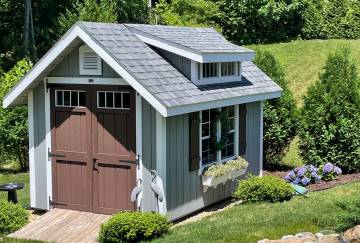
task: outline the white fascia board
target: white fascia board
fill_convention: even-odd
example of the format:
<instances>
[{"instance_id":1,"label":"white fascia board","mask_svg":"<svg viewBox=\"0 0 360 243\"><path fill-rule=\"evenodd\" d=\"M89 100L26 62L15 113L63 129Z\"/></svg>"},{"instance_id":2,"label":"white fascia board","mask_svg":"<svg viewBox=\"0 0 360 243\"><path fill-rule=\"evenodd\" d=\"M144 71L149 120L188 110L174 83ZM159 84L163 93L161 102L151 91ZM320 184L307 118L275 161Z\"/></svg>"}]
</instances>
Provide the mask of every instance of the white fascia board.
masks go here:
<instances>
[{"instance_id":1,"label":"white fascia board","mask_svg":"<svg viewBox=\"0 0 360 243\"><path fill-rule=\"evenodd\" d=\"M238 53L230 52L224 52L226 53L221 52L215 53L217 52L211 53L205 53L201 56L203 57L202 62L205 63L223 62L227 62L246 61L253 61L255 57L255 52L251 51L247 52Z\"/></svg>"},{"instance_id":2,"label":"white fascia board","mask_svg":"<svg viewBox=\"0 0 360 243\"><path fill-rule=\"evenodd\" d=\"M30 86L32 82L36 80L45 70L63 51L67 47L74 41L77 36L77 32L78 26L75 26L68 31L48 52L45 56L42 57L39 61L24 77L13 89L8 92L3 101L3 107L6 108L13 104L16 98L24 92L26 88Z\"/></svg>"},{"instance_id":3,"label":"white fascia board","mask_svg":"<svg viewBox=\"0 0 360 243\"><path fill-rule=\"evenodd\" d=\"M82 29L78 27L77 31L80 38L104 60L107 64L130 84L140 95L144 98L157 110L165 117L167 117L167 111L166 107L162 104L147 90L131 75L108 53L94 40Z\"/></svg>"},{"instance_id":4,"label":"white fascia board","mask_svg":"<svg viewBox=\"0 0 360 243\"><path fill-rule=\"evenodd\" d=\"M216 100L208 102L205 102L187 105L172 107L174 108L168 108L168 112L167 114L169 117L172 116L194 112L203 110L223 107L232 105L248 103L265 100L270 99L277 98L281 96L281 91L275 91L273 92L266 93L237 97L228 99Z\"/></svg>"},{"instance_id":5,"label":"white fascia board","mask_svg":"<svg viewBox=\"0 0 360 243\"><path fill-rule=\"evenodd\" d=\"M130 27L132 31L136 34L139 39L148 44L156 47L184 57L194 61L202 63L221 62L244 61L250 61L254 60L255 56L255 52L250 50L247 52L201 52L188 47L184 46L178 44L158 37L138 30L134 28Z\"/></svg>"}]
</instances>

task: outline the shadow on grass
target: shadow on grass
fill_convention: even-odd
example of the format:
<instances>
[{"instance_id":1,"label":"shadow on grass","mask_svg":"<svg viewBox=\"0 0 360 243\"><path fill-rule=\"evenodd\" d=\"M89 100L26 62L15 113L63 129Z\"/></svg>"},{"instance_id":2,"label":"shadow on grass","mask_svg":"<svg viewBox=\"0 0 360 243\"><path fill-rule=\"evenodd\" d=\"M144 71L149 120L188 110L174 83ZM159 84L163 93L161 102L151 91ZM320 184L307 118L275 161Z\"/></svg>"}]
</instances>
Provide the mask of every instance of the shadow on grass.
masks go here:
<instances>
[{"instance_id":1,"label":"shadow on grass","mask_svg":"<svg viewBox=\"0 0 360 243\"><path fill-rule=\"evenodd\" d=\"M13 174L24 173L24 172L16 168L6 168L0 167L0 174Z\"/></svg>"},{"instance_id":2,"label":"shadow on grass","mask_svg":"<svg viewBox=\"0 0 360 243\"><path fill-rule=\"evenodd\" d=\"M295 168L295 166L293 166L285 164L264 164L264 169L265 169L271 172L283 171L287 171L291 170Z\"/></svg>"}]
</instances>

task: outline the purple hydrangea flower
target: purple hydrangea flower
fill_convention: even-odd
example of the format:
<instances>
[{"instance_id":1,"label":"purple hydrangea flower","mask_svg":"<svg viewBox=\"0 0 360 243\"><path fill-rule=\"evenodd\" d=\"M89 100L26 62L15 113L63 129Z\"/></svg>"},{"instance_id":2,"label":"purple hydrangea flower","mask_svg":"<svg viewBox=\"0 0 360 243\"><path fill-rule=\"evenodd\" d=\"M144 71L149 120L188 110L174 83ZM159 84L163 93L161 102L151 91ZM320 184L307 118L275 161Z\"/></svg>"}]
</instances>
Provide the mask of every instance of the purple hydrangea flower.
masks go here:
<instances>
[{"instance_id":1,"label":"purple hydrangea flower","mask_svg":"<svg viewBox=\"0 0 360 243\"><path fill-rule=\"evenodd\" d=\"M309 168L310 173L311 172L315 172L315 174L318 170L314 165L310 165Z\"/></svg>"},{"instance_id":2,"label":"purple hydrangea flower","mask_svg":"<svg viewBox=\"0 0 360 243\"><path fill-rule=\"evenodd\" d=\"M326 163L323 168L323 173L326 174L331 173L334 168L334 166L330 163Z\"/></svg>"},{"instance_id":3,"label":"purple hydrangea flower","mask_svg":"<svg viewBox=\"0 0 360 243\"><path fill-rule=\"evenodd\" d=\"M299 184L300 183L300 179L298 177L294 179L292 183L295 184Z\"/></svg>"},{"instance_id":4,"label":"purple hydrangea flower","mask_svg":"<svg viewBox=\"0 0 360 243\"><path fill-rule=\"evenodd\" d=\"M334 170L337 175L338 175L342 174L342 170L337 166L334 166Z\"/></svg>"},{"instance_id":5,"label":"purple hydrangea flower","mask_svg":"<svg viewBox=\"0 0 360 243\"><path fill-rule=\"evenodd\" d=\"M300 167L297 174L298 174L299 177L305 176L303 175L307 172L307 168L305 167Z\"/></svg>"},{"instance_id":6,"label":"purple hydrangea flower","mask_svg":"<svg viewBox=\"0 0 360 243\"><path fill-rule=\"evenodd\" d=\"M310 179L306 177L305 177L301 180L301 184L305 186L309 184L310 183Z\"/></svg>"}]
</instances>

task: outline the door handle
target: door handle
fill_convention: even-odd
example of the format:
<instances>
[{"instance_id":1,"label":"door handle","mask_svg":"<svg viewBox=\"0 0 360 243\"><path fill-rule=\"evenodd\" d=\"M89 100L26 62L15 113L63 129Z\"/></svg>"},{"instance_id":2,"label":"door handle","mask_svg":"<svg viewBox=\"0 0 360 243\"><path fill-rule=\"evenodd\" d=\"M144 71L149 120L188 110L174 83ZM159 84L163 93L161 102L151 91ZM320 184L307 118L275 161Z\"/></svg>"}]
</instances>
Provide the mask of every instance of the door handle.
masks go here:
<instances>
[{"instance_id":1,"label":"door handle","mask_svg":"<svg viewBox=\"0 0 360 243\"><path fill-rule=\"evenodd\" d=\"M97 158L93 158L93 170L98 170L98 165L97 161L98 159Z\"/></svg>"},{"instance_id":2,"label":"door handle","mask_svg":"<svg viewBox=\"0 0 360 243\"><path fill-rule=\"evenodd\" d=\"M53 153L49 151L48 150L48 155L49 159L51 157L60 157L62 158L67 157L63 154L61 154Z\"/></svg>"}]
</instances>

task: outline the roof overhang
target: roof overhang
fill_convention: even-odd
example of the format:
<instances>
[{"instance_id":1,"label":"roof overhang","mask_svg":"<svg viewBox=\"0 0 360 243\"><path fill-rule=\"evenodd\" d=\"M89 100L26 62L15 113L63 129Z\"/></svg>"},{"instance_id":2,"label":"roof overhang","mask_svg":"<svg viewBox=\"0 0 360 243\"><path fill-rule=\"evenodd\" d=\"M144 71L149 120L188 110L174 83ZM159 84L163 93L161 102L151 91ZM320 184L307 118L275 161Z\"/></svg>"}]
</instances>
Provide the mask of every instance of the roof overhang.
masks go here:
<instances>
[{"instance_id":1,"label":"roof overhang","mask_svg":"<svg viewBox=\"0 0 360 243\"><path fill-rule=\"evenodd\" d=\"M80 40L89 46L94 51L112 68L155 108L159 111L159 113L166 117L167 115L167 108L162 104L147 90L107 52L82 28L81 29L81 23L73 26L38 62L18 83L4 98L3 103L4 108L17 104L26 103L26 97L29 91L38 83L42 80L49 71L49 67L55 65L60 62L58 57L64 56L64 53L70 53L65 50L75 44L78 45Z\"/></svg>"},{"instance_id":2,"label":"roof overhang","mask_svg":"<svg viewBox=\"0 0 360 243\"><path fill-rule=\"evenodd\" d=\"M277 98L281 96L282 91L276 91L272 92L269 92L260 94L252 95L241 96L233 98L218 100L187 105L172 107L168 108L167 116L174 116L182 114L194 112L209 109L217 108L234 105L255 102L260 101Z\"/></svg>"},{"instance_id":3,"label":"roof overhang","mask_svg":"<svg viewBox=\"0 0 360 243\"><path fill-rule=\"evenodd\" d=\"M142 41L148 44L153 46L176 54L197 62L204 63L220 62L239 61L250 61L254 60L255 56L255 52L250 50L247 52L202 52L193 49L161 38L144 32L130 26L128 26Z\"/></svg>"}]
</instances>

